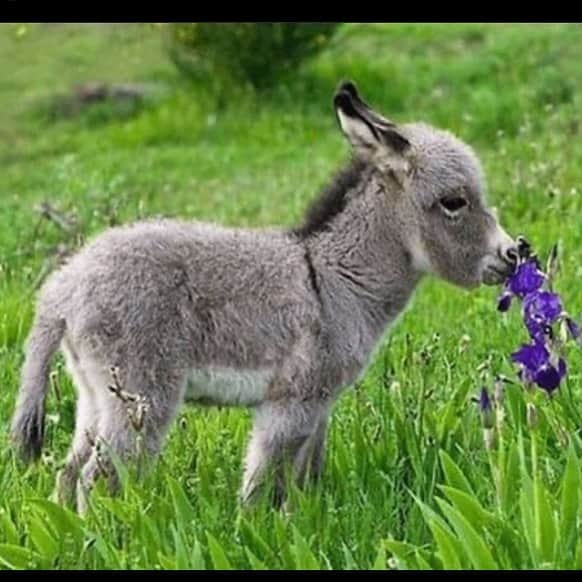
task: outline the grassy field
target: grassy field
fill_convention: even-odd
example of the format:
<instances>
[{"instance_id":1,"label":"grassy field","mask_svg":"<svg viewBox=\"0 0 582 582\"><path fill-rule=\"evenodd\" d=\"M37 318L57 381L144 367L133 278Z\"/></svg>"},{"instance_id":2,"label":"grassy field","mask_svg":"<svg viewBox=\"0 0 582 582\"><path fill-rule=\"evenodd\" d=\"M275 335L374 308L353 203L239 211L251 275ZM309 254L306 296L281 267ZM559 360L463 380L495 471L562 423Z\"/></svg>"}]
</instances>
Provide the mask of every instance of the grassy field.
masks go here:
<instances>
[{"instance_id":1,"label":"grassy field","mask_svg":"<svg viewBox=\"0 0 582 582\"><path fill-rule=\"evenodd\" d=\"M496 290L488 288L469 293L429 278L421 284L412 305L392 331L362 382L340 400L332 420L327 467L321 484L308 493L293 492L293 513L274 512L262 504L252 513L241 512L236 500L250 415L244 410L183 409L162 457L144 484L129 479L123 496L111 500L98 491L85 521L47 501L68 445L74 421L73 388L59 359L48 404L47 443L41 464L23 470L10 451L7 434L22 362L22 344L32 318L35 289L59 252L113 224L159 214L253 226L296 223L310 200L348 154L331 109L331 95L340 78L354 78L370 102L397 121L423 120L453 131L476 148L488 176L490 197L509 233L524 233L544 255L557 240L562 248L562 269L557 286L573 316L582 314L582 125L581 28L573 25L344 25L330 46L283 84L260 96L241 90L219 107L206 88L182 79L165 55L158 28L138 25L33 25L0 25L0 415L0 568L26 567L63 569L312 568L357 569L384 568L582 568L582 482L577 461L582 455L582 354L572 348L568 381L550 402L541 391L531 396L537 407L540 426L533 432L526 425L526 395L519 385L507 387L503 422L494 450L486 451L478 411L471 399L482 386L477 367L490 356L492 371L516 377L507 356L526 339L516 310L503 317L496 311ZM48 100L82 81L135 82L151 85L152 95L136 110L97 105L69 119L49 115ZM76 223L68 229L42 217L38 205L44 202Z\"/></svg>"}]
</instances>

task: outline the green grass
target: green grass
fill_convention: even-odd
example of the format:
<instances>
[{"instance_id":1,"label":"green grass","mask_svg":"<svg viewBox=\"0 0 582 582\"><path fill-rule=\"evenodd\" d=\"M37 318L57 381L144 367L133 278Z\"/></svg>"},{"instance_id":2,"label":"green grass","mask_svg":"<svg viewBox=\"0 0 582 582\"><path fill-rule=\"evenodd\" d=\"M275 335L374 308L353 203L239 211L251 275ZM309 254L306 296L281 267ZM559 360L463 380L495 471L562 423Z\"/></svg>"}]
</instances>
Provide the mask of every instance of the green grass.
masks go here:
<instances>
[{"instance_id":1,"label":"green grass","mask_svg":"<svg viewBox=\"0 0 582 582\"><path fill-rule=\"evenodd\" d=\"M292 224L347 153L331 110L331 95L340 77L354 78L369 101L397 121L423 120L452 130L475 147L487 172L490 198L509 232L525 234L542 253L559 240L563 253L558 289L574 316L582 313L582 142L580 132L582 36L578 25L344 25L329 48L272 90L259 96L241 91L219 106L205 87L182 80L165 55L158 28L138 25L37 25L26 27L0 25L0 447L0 567L89 568L471 568L582 568L582 486L578 466L581 455L582 385L580 350L570 350L570 378L552 402L535 393L540 425L534 433L526 427L526 396L518 385L507 387L502 433L491 454L484 448L479 416L471 399L481 386L477 367L491 354L493 371L513 375L507 356L524 338L517 311L502 319L495 309L496 290L461 291L436 280L423 281L412 304L385 341L360 386L344 394L332 419L327 467L321 484L306 494L295 491L290 516L260 505L254 513L241 512L237 502L242 456L251 419L247 411L184 409L174 426L163 455L144 484L130 479L123 495L113 500L97 492L93 510L84 521L48 502L57 468L65 455L74 422L74 391L60 360L54 367L61 400L49 394L46 452L40 464L24 470L10 452L7 435L22 362L22 345L33 314L34 286L57 244L74 245L71 236L50 222L40 221L35 205L46 200L61 212L76 216L85 237L113 224L155 214L176 215L237 225ZM131 112L98 106L73 119L50 119L46 101L79 81L148 82L155 90L141 109Z\"/></svg>"}]
</instances>

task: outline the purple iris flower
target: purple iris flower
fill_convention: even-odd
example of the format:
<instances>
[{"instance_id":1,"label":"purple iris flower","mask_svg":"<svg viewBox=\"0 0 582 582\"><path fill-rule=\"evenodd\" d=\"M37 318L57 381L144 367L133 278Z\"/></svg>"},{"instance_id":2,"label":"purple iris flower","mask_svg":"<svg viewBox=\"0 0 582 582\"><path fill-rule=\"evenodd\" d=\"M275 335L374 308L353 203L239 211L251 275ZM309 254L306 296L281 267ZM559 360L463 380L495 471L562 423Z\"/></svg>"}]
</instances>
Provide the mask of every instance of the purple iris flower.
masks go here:
<instances>
[{"instance_id":1,"label":"purple iris flower","mask_svg":"<svg viewBox=\"0 0 582 582\"><path fill-rule=\"evenodd\" d=\"M533 259L529 259L519 265L513 274L509 276L506 285L507 289L517 296L521 298L541 288L545 280L545 274L539 269L537 260Z\"/></svg>"},{"instance_id":2,"label":"purple iris flower","mask_svg":"<svg viewBox=\"0 0 582 582\"><path fill-rule=\"evenodd\" d=\"M541 341L543 340L546 329L554 323L563 311L561 301L558 295L554 293L546 291L538 291L527 294L524 299L523 304L524 322L532 338Z\"/></svg>"},{"instance_id":3,"label":"purple iris flower","mask_svg":"<svg viewBox=\"0 0 582 582\"><path fill-rule=\"evenodd\" d=\"M510 307L514 295L521 299L538 290L543 286L546 277L539 267L538 260L534 257L526 260L518 265L514 273L507 278L503 292L498 299L498 305L497 307L500 312L506 312Z\"/></svg>"},{"instance_id":4,"label":"purple iris flower","mask_svg":"<svg viewBox=\"0 0 582 582\"><path fill-rule=\"evenodd\" d=\"M547 363L549 359L549 353L542 343L535 342L533 345L522 345L522 347L511 355L512 361L519 363L524 367L526 371L536 370Z\"/></svg>"},{"instance_id":5,"label":"purple iris flower","mask_svg":"<svg viewBox=\"0 0 582 582\"><path fill-rule=\"evenodd\" d=\"M569 317L563 308L562 301L558 294L544 288L551 278L556 259L556 247L548 263L549 276L544 273L537 258L532 252L529 243L523 239L519 243L519 263L513 274L507 278L502 294L498 298L498 311L508 312L515 297L521 301L523 320L532 341L511 354L512 361L520 365L519 378L528 384L536 384L550 394L557 389L567 372L566 361L553 351L559 344L554 341L554 324L560 321L565 333L582 345L582 332L577 323Z\"/></svg>"},{"instance_id":6,"label":"purple iris flower","mask_svg":"<svg viewBox=\"0 0 582 582\"><path fill-rule=\"evenodd\" d=\"M524 311L527 316L535 316L542 319L548 323L553 323L562 312L562 306L560 298L556 293L545 291L538 291L540 292L528 294L524 301Z\"/></svg>"},{"instance_id":7,"label":"purple iris flower","mask_svg":"<svg viewBox=\"0 0 582 582\"><path fill-rule=\"evenodd\" d=\"M560 357L556 366L552 364L550 353L544 344L538 341L534 341L534 343L529 345L522 345L522 347L511 355L513 361L520 364L522 368L521 378L528 382L537 384L540 387L550 393L558 387L562 379L566 374L567 370L565 361Z\"/></svg>"}]
</instances>

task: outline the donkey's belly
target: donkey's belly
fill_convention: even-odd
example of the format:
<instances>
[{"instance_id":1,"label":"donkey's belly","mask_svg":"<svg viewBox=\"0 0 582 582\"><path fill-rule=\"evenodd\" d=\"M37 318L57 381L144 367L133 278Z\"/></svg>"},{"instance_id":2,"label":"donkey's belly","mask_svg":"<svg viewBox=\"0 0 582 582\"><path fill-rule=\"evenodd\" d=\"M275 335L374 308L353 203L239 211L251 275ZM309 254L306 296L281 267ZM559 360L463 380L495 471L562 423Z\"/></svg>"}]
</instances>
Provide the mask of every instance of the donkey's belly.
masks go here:
<instances>
[{"instance_id":1,"label":"donkey's belly","mask_svg":"<svg viewBox=\"0 0 582 582\"><path fill-rule=\"evenodd\" d=\"M272 376L272 371L268 369L256 370L237 369L224 367L211 367L202 369L193 369L189 376L185 397L187 402L211 405L251 406L260 404L265 398L269 382Z\"/></svg>"}]
</instances>

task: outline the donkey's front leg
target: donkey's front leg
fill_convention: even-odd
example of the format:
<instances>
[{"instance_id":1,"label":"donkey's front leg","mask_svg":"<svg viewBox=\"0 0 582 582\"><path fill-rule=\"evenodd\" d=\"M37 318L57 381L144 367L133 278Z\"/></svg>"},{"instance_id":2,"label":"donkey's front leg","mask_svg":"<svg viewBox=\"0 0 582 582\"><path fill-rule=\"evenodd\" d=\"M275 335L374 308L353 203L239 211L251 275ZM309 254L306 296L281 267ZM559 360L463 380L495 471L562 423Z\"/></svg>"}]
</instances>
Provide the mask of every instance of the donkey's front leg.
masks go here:
<instances>
[{"instance_id":1,"label":"donkey's front leg","mask_svg":"<svg viewBox=\"0 0 582 582\"><path fill-rule=\"evenodd\" d=\"M275 490L274 501L276 505L280 505L285 497L285 470L286 464L294 468L295 476L302 482L306 464L313 457L308 453L313 450L313 445L319 441L318 435L319 423L323 413L321 402L316 398L307 400L294 399L263 403L256 411L255 422L247 453L241 495L242 502L246 504L254 500L267 475L272 474Z\"/></svg>"}]
</instances>

